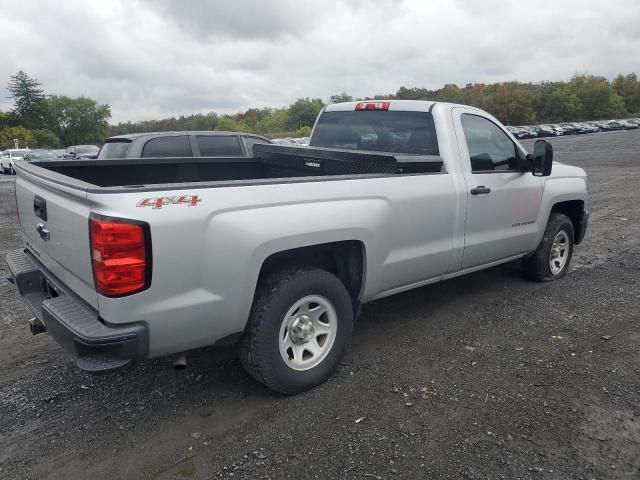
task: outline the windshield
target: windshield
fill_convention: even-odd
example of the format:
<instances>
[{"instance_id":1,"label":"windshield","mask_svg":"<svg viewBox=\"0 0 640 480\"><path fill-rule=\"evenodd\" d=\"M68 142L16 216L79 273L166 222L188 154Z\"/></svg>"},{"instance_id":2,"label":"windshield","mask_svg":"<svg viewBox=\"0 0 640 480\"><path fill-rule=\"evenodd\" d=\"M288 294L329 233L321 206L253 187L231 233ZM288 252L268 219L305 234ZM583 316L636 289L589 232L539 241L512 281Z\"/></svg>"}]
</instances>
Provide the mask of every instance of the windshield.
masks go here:
<instances>
[{"instance_id":1,"label":"windshield","mask_svg":"<svg viewBox=\"0 0 640 480\"><path fill-rule=\"evenodd\" d=\"M117 141L111 141L104 144L99 153L98 158L101 159L105 159L126 158L127 151L130 144L130 140L119 140Z\"/></svg>"},{"instance_id":2,"label":"windshield","mask_svg":"<svg viewBox=\"0 0 640 480\"><path fill-rule=\"evenodd\" d=\"M406 111L362 110L364 111L347 111L325 112L321 115L316 125L310 142L311 146L342 149L390 152L412 155L438 155L438 149L432 114L426 112Z\"/></svg>"}]
</instances>

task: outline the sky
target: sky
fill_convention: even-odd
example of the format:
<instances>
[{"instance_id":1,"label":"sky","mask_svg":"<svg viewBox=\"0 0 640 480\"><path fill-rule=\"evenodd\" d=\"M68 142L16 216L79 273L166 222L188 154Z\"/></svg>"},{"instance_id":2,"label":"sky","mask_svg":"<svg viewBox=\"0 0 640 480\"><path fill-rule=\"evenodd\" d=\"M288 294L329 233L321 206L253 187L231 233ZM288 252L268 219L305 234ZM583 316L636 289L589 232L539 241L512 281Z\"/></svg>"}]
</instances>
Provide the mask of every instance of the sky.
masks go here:
<instances>
[{"instance_id":1,"label":"sky","mask_svg":"<svg viewBox=\"0 0 640 480\"><path fill-rule=\"evenodd\" d=\"M586 72L612 78L619 73L640 72L640 0L541 0L533 1L493 0L175 0L0 0L0 111L12 109L6 86L10 76L21 69L39 80L48 94L90 97L111 106L112 123L210 112L235 113L253 107L286 107L300 97L327 98L344 91L356 98L396 92L400 86L436 89L448 83L458 84L509 81L568 80L573 74Z\"/></svg>"}]
</instances>

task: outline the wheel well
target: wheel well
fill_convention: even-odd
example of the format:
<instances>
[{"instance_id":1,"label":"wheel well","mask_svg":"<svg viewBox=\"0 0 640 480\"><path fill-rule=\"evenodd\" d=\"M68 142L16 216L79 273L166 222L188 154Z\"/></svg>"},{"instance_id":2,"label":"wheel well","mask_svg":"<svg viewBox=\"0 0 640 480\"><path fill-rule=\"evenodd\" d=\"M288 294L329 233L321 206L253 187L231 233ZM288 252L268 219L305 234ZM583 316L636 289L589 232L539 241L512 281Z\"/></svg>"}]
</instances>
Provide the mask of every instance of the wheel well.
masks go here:
<instances>
[{"instance_id":1,"label":"wheel well","mask_svg":"<svg viewBox=\"0 0 640 480\"><path fill-rule=\"evenodd\" d=\"M259 282L271 274L288 268L311 267L325 270L337 276L344 284L353 299L357 301L360 297L363 284L365 248L363 242L351 240L314 245L287 250L273 254L264 261L260 271Z\"/></svg>"},{"instance_id":2,"label":"wheel well","mask_svg":"<svg viewBox=\"0 0 640 480\"><path fill-rule=\"evenodd\" d=\"M553 206L551 213L561 213L567 216L571 221L576 235L579 230L581 218L584 206L584 202L579 200L574 200L570 201L560 202Z\"/></svg>"}]
</instances>

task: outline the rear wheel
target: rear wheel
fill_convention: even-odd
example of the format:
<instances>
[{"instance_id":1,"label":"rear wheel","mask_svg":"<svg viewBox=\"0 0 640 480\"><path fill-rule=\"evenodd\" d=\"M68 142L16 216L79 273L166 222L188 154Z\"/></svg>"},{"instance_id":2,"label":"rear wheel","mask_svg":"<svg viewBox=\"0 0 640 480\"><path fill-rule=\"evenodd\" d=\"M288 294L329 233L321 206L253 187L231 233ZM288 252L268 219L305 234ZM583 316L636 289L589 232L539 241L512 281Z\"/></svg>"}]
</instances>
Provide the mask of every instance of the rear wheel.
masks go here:
<instances>
[{"instance_id":1,"label":"rear wheel","mask_svg":"<svg viewBox=\"0 0 640 480\"><path fill-rule=\"evenodd\" d=\"M336 369L351 337L353 321L353 307L349 293L340 280L330 273L322 270L298 270L277 274L264 281L258 290L247 327L239 346L240 360L249 374L272 390L286 394L295 394L313 387L325 381Z\"/></svg>"},{"instance_id":2,"label":"rear wheel","mask_svg":"<svg viewBox=\"0 0 640 480\"><path fill-rule=\"evenodd\" d=\"M551 213L543 238L533 255L523 260L523 270L526 277L531 280L541 282L548 281L552 281L563 277L568 269L572 257L574 242L574 231L572 222L566 215L558 213Z\"/></svg>"}]
</instances>

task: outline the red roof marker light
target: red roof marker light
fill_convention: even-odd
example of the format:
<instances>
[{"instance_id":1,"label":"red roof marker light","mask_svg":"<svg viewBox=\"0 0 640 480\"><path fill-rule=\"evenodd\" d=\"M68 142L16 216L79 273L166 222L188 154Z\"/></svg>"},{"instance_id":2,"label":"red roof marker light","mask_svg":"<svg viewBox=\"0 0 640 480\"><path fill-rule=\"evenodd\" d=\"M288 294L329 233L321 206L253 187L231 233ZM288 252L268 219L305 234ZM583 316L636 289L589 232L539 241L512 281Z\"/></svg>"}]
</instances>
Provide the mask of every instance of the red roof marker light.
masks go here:
<instances>
[{"instance_id":1,"label":"red roof marker light","mask_svg":"<svg viewBox=\"0 0 640 480\"><path fill-rule=\"evenodd\" d=\"M390 102L388 101L366 101L362 102L358 102L355 106L355 111L370 110L382 110L386 111L389 110Z\"/></svg>"}]
</instances>

